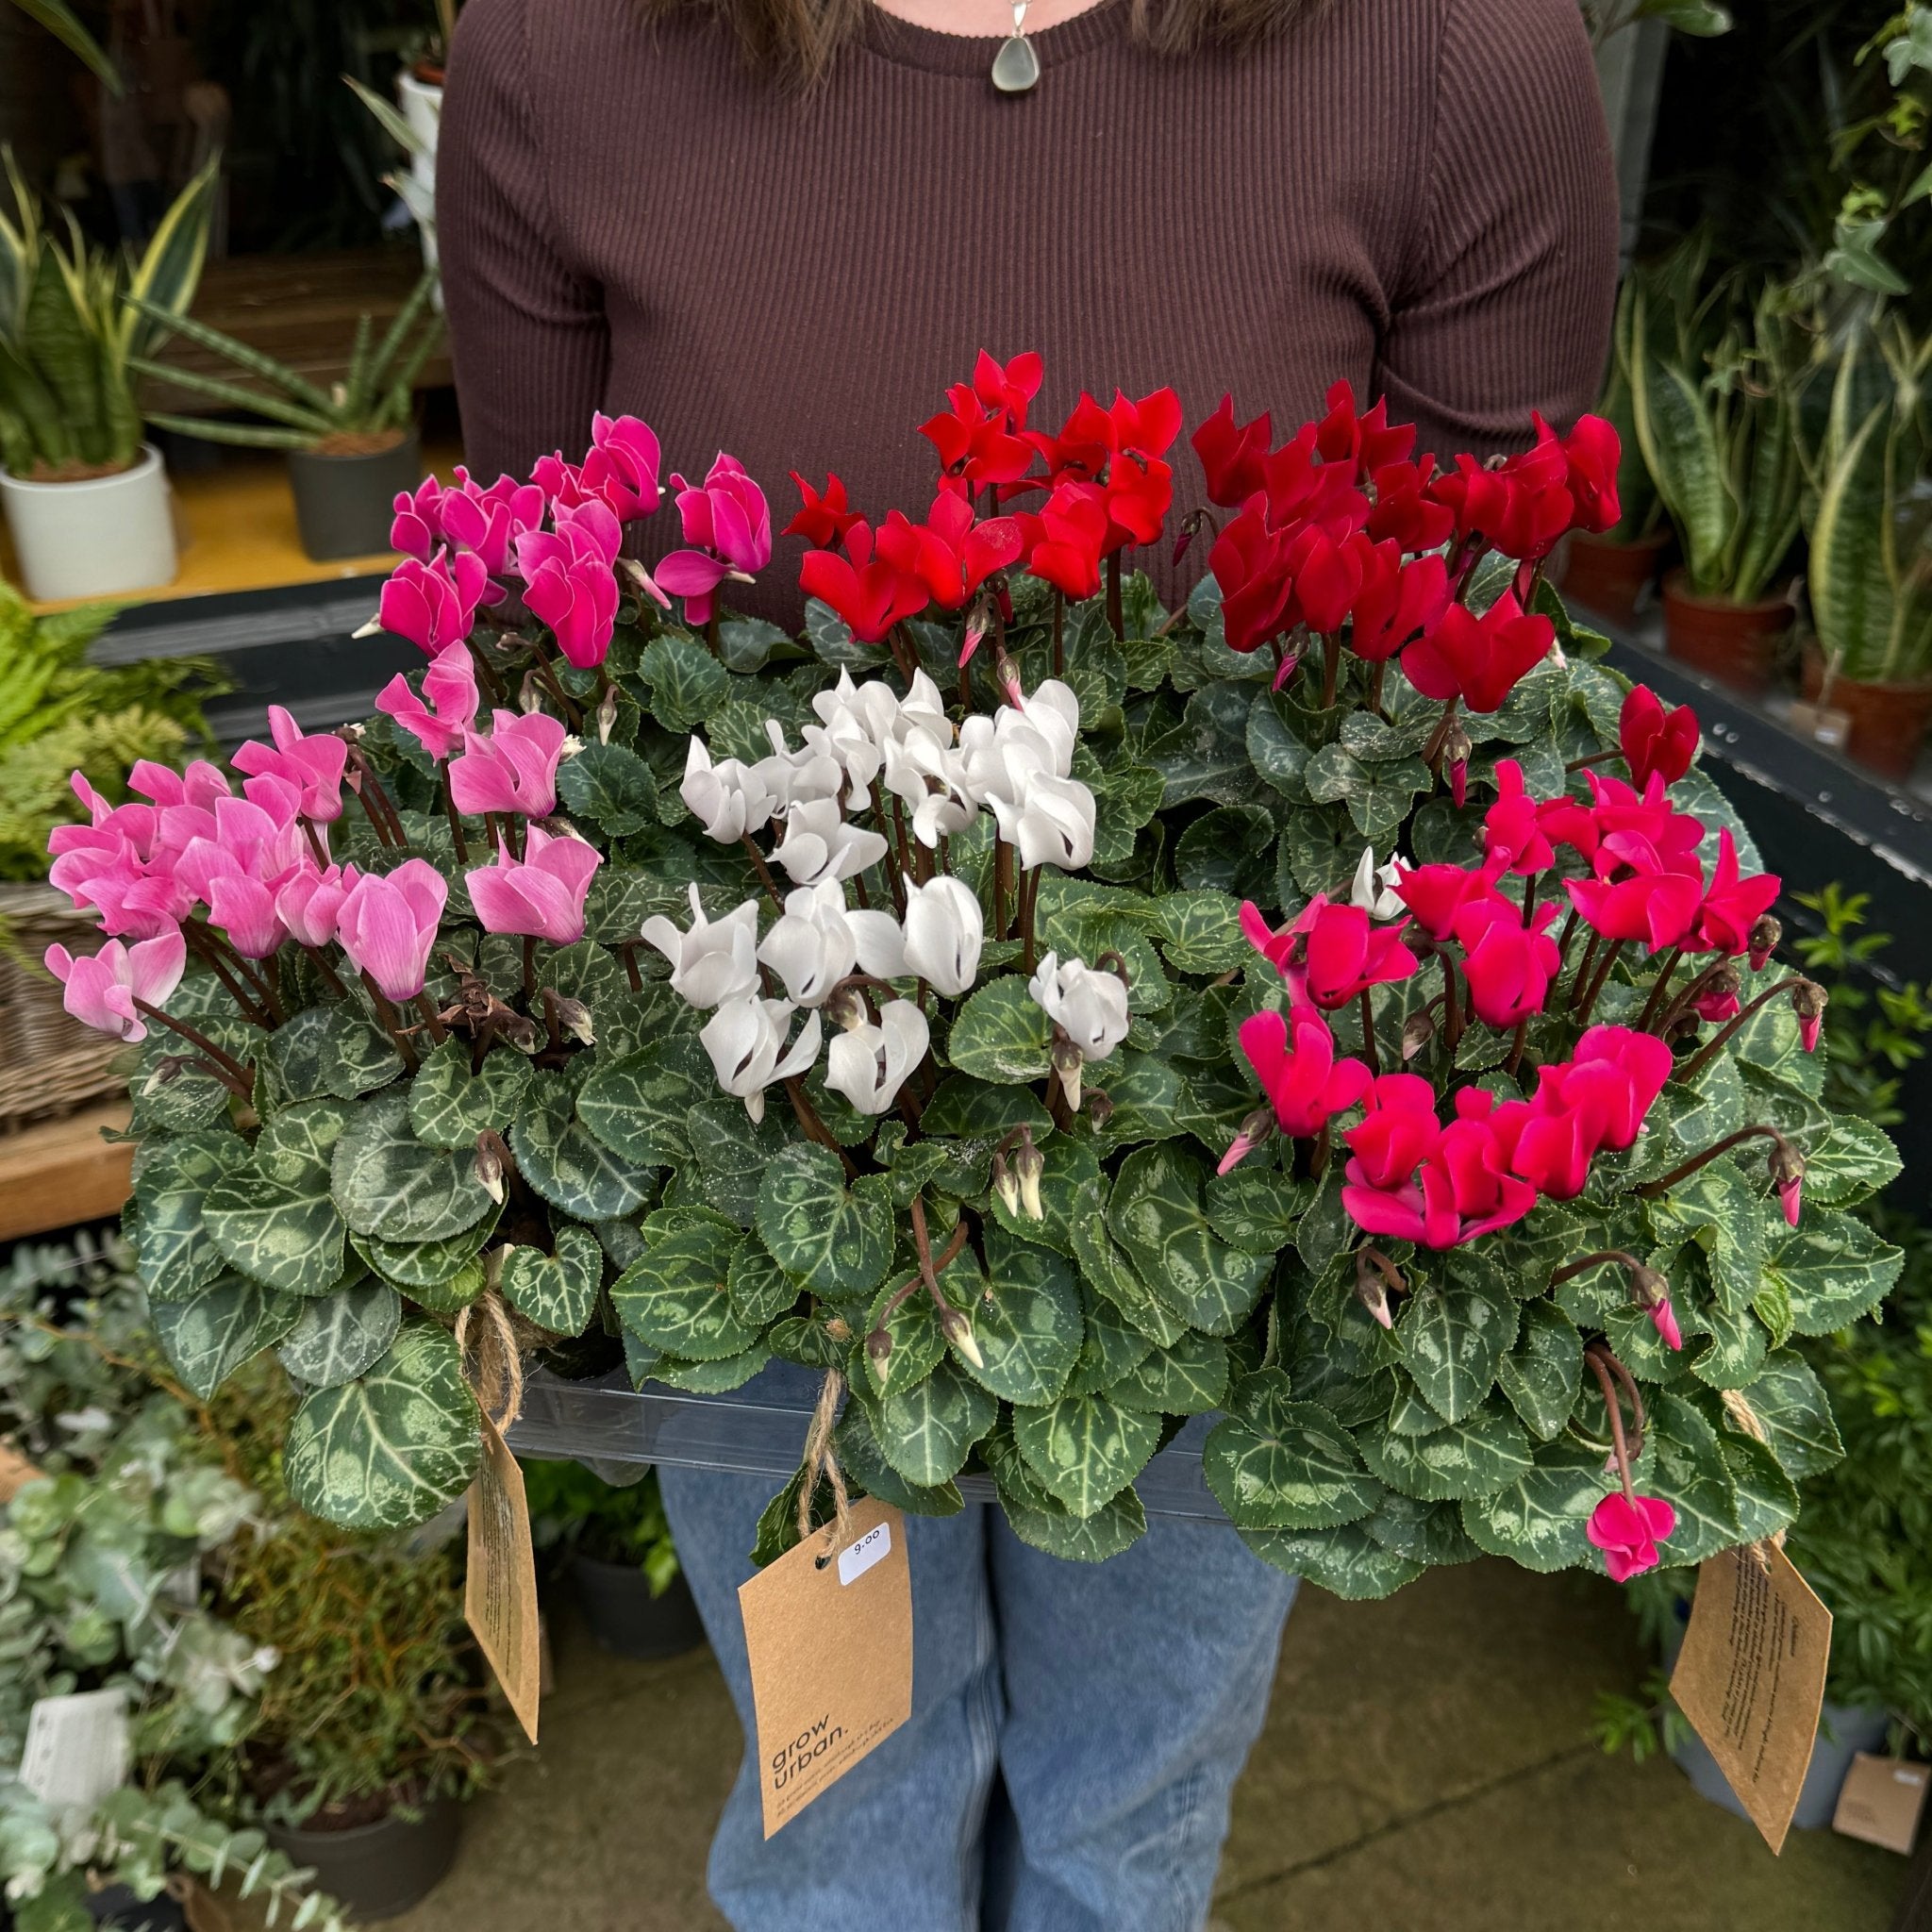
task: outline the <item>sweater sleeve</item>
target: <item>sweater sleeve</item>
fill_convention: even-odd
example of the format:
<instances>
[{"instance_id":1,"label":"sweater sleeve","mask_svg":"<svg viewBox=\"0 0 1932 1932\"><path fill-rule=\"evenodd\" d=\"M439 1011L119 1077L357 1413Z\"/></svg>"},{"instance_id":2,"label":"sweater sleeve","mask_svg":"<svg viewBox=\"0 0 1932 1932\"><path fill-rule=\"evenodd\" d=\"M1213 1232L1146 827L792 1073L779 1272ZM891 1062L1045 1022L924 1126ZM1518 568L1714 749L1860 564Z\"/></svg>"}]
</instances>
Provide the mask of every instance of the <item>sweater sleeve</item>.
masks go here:
<instances>
[{"instance_id":1,"label":"sweater sleeve","mask_svg":"<svg viewBox=\"0 0 1932 1932\"><path fill-rule=\"evenodd\" d=\"M1389 396L1391 415L1419 425L1419 447L1445 458L1464 449L1482 455L1527 446L1532 408L1563 429L1597 400L1607 351L1618 260L1618 198L1614 166L1589 45L1575 0L1449 0L1441 48L1436 110L1423 214L1379 353L1375 388Z\"/></svg>"},{"instance_id":2,"label":"sweater sleeve","mask_svg":"<svg viewBox=\"0 0 1932 1932\"><path fill-rule=\"evenodd\" d=\"M537 109L531 98L532 60L526 0L468 0L451 52L437 159L437 226L444 296L468 463L484 479L504 472L525 477L537 457L559 448L573 459L588 445L591 414L603 400L609 339L601 287L574 265L549 193Z\"/></svg>"}]
</instances>

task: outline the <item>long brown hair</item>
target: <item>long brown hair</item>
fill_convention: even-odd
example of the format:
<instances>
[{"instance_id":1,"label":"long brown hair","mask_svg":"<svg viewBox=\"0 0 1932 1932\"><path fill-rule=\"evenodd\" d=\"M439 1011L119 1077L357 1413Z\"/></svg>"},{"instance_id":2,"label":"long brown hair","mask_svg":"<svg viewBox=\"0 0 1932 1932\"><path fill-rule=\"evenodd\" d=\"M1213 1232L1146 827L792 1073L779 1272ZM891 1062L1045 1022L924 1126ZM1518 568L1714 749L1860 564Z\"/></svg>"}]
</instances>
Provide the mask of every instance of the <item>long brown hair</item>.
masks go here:
<instances>
[{"instance_id":1,"label":"long brown hair","mask_svg":"<svg viewBox=\"0 0 1932 1932\"><path fill-rule=\"evenodd\" d=\"M658 15L698 9L719 19L733 32L752 65L792 86L807 89L824 77L840 49L859 36L875 0L642 0L647 11ZM1245 50L1324 6L1326 0L1124 0L1124 33L1132 41L1162 56L1184 56L1210 43Z\"/></svg>"}]
</instances>

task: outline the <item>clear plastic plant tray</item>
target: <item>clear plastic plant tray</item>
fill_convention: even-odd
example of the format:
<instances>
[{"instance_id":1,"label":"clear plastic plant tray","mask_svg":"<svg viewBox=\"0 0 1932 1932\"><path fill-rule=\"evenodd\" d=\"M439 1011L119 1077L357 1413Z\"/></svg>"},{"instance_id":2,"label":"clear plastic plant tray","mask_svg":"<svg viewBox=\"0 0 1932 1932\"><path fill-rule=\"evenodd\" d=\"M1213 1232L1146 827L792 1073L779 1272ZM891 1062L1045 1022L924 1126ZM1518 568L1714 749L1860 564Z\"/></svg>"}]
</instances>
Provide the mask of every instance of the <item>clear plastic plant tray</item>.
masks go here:
<instances>
[{"instance_id":1,"label":"clear plastic plant tray","mask_svg":"<svg viewBox=\"0 0 1932 1932\"><path fill-rule=\"evenodd\" d=\"M591 1463L642 1463L789 1478L799 1467L811 1412L809 1403L689 1395L657 1388L640 1392L616 1380L567 1381L539 1370L526 1382L521 1414L508 1434L508 1444L520 1457L577 1459ZM1201 1446L1210 1419L1197 1417L1144 1468L1135 1484L1149 1514L1225 1522L1224 1513L1203 1478ZM971 1502L990 1502L995 1497L991 1477L972 1474L958 1478L960 1493Z\"/></svg>"}]
</instances>

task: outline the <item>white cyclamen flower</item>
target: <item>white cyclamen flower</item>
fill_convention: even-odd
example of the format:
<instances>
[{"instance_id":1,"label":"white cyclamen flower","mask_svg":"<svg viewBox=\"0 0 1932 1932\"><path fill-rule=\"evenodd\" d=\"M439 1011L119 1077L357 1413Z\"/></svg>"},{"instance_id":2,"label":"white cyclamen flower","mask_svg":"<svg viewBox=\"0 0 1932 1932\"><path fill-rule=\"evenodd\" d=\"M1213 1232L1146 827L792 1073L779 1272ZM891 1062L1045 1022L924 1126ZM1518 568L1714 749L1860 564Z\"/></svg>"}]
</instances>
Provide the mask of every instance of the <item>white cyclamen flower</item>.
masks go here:
<instances>
[{"instance_id":1,"label":"white cyclamen flower","mask_svg":"<svg viewBox=\"0 0 1932 1932\"><path fill-rule=\"evenodd\" d=\"M680 788L680 798L709 837L724 843L735 843L765 824L779 806L759 766L747 767L738 759L728 758L713 763L705 741L694 735L690 741L685 773Z\"/></svg>"},{"instance_id":2,"label":"white cyclamen flower","mask_svg":"<svg viewBox=\"0 0 1932 1932\"><path fill-rule=\"evenodd\" d=\"M766 733L774 753L752 767L752 774L773 794L774 815L793 804L838 797L845 783L843 767L818 743L808 741L803 750L788 750L782 729L775 720L766 720Z\"/></svg>"},{"instance_id":3,"label":"white cyclamen flower","mask_svg":"<svg viewBox=\"0 0 1932 1932\"><path fill-rule=\"evenodd\" d=\"M974 714L959 726L965 789L977 800L1016 799L1028 777L1039 773L1064 779L1070 774L1078 721L1078 702L1069 687L1050 679L1038 688L1024 711L1004 705L991 715Z\"/></svg>"},{"instance_id":4,"label":"white cyclamen flower","mask_svg":"<svg viewBox=\"0 0 1932 1932\"><path fill-rule=\"evenodd\" d=\"M902 738L914 730L924 731L949 747L954 741L954 728L947 712L943 696L935 683L923 670L915 670L906 698L899 702L896 735Z\"/></svg>"},{"instance_id":5,"label":"white cyclamen flower","mask_svg":"<svg viewBox=\"0 0 1932 1932\"><path fill-rule=\"evenodd\" d=\"M842 880L868 869L886 854L886 840L878 833L844 824L837 800L826 798L793 804L787 811L784 837L772 855L796 885L815 885L824 880Z\"/></svg>"},{"instance_id":6,"label":"white cyclamen flower","mask_svg":"<svg viewBox=\"0 0 1932 1932\"><path fill-rule=\"evenodd\" d=\"M800 888L786 894L783 915L774 923L758 947L757 958L778 974L790 998L801 1007L818 1008L840 981L852 972L858 958L858 938L848 920L841 886L830 879L814 887Z\"/></svg>"},{"instance_id":7,"label":"white cyclamen flower","mask_svg":"<svg viewBox=\"0 0 1932 1932\"><path fill-rule=\"evenodd\" d=\"M1375 865L1373 846L1365 846L1354 876L1350 895L1350 904L1368 912L1373 920L1386 921L1400 917L1407 909L1405 903L1393 890L1407 869L1399 855L1391 855L1391 862L1378 869Z\"/></svg>"},{"instance_id":8,"label":"white cyclamen flower","mask_svg":"<svg viewBox=\"0 0 1932 1932\"><path fill-rule=\"evenodd\" d=\"M996 818L1001 838L1017 848L1022 867L1030 868L1045 862L1064 871L1077 871L1090 863L1093 851L1096 808L1092 792L1079 780L1035 773L1024 775L1017 798L1010 800L995 795L989 799Z\"/></svg>"},{"instance_id":9,"label":"white cyclamen flower","mask_svg":"<svg viewBox=\"0 0 1932 1932\"><path fill-rule=\"evenodd\" d=\"M926 1055L930 1038L928 1022L914 1002L896 999L884 1005L877 1024L867 1022L834 1035L827 1049L825 1080L827 1088L842 1095L860 1114L877 1115L891 1108L903 1084Z\"/></svg>"},{"instance_id":10,"label":"white cyclamen flower","mask_svg":"<svg viewBox=\"0 0 1932 1932\"><path fill-rule=\"evenodd\" d=\"M684 933L661 914L643 922L640 936L672 962L671 987L692 1006L707 1009L745 996L757 988L758 902L748 899L720 921L707 921L695 883L689 886L693 924Z\"/></svg>"},{"instance_id":11,"label":"white cyclamen flower","mask_svg":"<svg viewBox=\"0 0 1932 1932\"><path fill-rule=\"evenodd\" d=\"M908 882L904 932L903 971L924 978L941 995L958 996L969 991L976 976L984 937L984 916L977 896L958 879L941 875L923 885Z\"/></svg>"},{"instance_id":12,"label":"white cyclamen flower","mask_svg":"<svg viewBox=\"0 0 1932 1932\"><path fill-rule=\"evenodd\" d=\"M924 729L917 729L886 748L884 771L886 788L910 808L912 833L929 849L936 847L941 837L956 834L973 822L979 805L967 785L965 762L960 753Z\"/></svg>"},{"instance_id":13,"label":"white cyclamen flower","mask_svg":"<svg viewBox=\"0 0 1932 1932\"><path fill-rule=\"evenodd\" d=\"M1033 999L1064 1034L1087 1062L1106 1058L1126 1036L1129 1024L1128 990L1113 972L1091 969L1076 958L1060 962L1056 953L1047 953L1028 985Z\"/></svg>"},{"instance_id":14,"label":"white cyclamen flower","mask_svg":"<svg viewBox=\"0 0 1932 1932\"><path fill-rule=\"evenodd\" d=\"M753 1122L763 1120L765 1088L771 1084L803 1074L815 1062L821 1042L820 1014L808 1011L790 1052L784 1050L784 1031L794 1009L790 1002L747 995L722 1005L698 1036L712 1062L719 1084L725 1092L742 1100Z\"/></svg>"}]
</instances>

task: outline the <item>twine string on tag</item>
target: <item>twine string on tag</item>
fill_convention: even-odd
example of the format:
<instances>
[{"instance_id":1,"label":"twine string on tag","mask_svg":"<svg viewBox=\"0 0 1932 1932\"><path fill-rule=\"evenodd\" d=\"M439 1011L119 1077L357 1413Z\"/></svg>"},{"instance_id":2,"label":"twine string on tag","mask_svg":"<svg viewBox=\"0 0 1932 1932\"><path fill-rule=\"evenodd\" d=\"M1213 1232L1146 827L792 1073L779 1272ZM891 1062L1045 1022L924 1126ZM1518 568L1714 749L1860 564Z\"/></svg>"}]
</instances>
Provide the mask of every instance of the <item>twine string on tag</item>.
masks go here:
<instances>
[{"instance_id":1,"label":"twine string on tag","mask_svg":"<svg viewBox=\"0 0 1932 1932\"><path fill-rule=\"evenodd\" d=\"M1741 1431L1762 1445L1771 1447L1767 1429L1743 1392L1737 1390L1724 1390L1720 1397L1726 1413ZM1766 1542L1783 1550L1787 1532L1780 1528L1771 1536L1749 1546L1752 1556L1768 1573L1770 1565L1765 1550Z\"/></svg>"},{"instance_id":2,"label":"twine string on tag","mask_svg":"<svg viewBox=\"0 0 1932 1932\"><path fill-rule=\"evenodd\" d=\"M806 1443L797 1514L797 1527L800 1542L813 1534L812 1506L821 1474L829 1483L834 1495L836 1513L833 1540L820 1564L850 1539L851 1507L845 1481L832 1446L833 1426L845 1381L839 1369L827 1370L812 1417Z\"/></svg>"},{"instance_id":3,"label":"twine string on tag","mask_svg":"<svg viewBox=\"0 0 1932 1932\"><path fill-rule=\"evenodd\" d=\"M520 1415L524 1394L524 1373L521 1351L504 1303L494 1289L487 1289L477 1300L458 1312L453 1334L476 1399L499 1432L507 1431ZM479 1310L489 1320L475 1325L475 1370L471 1370L471 1316Z\"/></svg>"}]
</instances>

